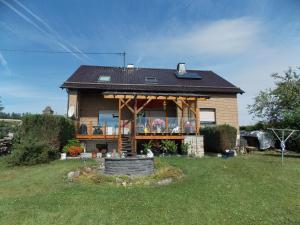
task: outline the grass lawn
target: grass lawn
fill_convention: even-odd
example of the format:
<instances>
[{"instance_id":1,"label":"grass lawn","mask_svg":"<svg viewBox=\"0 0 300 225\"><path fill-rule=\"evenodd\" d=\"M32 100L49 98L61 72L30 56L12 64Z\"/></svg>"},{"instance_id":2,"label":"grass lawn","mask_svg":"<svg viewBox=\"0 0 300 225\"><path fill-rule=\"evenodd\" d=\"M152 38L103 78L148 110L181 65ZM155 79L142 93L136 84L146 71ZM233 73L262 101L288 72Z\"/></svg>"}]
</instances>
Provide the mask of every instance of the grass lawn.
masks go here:
<instances>
[{"instance_id":1,"label":"grass lawn","mask_svg":"<svg viewBox=\"0 0 300 225\"><path fill-rule=\"evenodd\" d=\"M249 156L241 156L225 160L216 158L193 159L172 157L163 159L176 166L180 167L186 175L183 181L166 186L156 187L117 187L75 183L69 183L64 179L67 172L83 165L83 161L56 161L49 164L30 167L24 167L6 168L0 159L0 224L37 224L41 225L52 224L91 224L131 224L244 224L300 224L300 157L293 157L285 158L285 166L281 167L279 156L257 154Z\"/></svg>"}]
</instances>

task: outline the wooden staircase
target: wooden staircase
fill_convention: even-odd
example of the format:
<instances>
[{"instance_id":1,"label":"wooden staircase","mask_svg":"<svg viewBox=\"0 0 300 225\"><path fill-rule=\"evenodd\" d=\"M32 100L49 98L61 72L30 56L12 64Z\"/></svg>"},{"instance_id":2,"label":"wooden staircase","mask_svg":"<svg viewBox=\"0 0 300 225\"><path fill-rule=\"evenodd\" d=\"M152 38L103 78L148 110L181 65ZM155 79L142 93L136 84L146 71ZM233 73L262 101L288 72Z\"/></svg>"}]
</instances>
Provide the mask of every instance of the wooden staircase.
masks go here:
<instances>
[{"instance_id":1,"label":"wooden staircase","mask_svg":"<svg viewBox=\"0 0 300 225\"><path fill-rule=\"evenodd\" d=\"M122 135L121 139L122 141L122 146L121 150L123 154L124 152L125 156L133 156L132 147L132 143L131 139L129 135Z\"/></svg>"}]
</instances>

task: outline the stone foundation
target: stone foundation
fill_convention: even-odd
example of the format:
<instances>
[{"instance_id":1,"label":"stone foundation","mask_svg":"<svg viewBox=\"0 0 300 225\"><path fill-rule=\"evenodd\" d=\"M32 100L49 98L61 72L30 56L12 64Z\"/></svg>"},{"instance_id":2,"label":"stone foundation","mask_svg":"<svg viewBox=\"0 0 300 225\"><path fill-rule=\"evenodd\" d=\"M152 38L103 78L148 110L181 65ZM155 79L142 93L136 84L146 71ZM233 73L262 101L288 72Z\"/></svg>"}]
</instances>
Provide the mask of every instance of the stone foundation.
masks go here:
<instances>
[{"instance_id":1,"label":"stone foundation","mask_svg":"<svg viewBox=\"0 0 300 225\"><path fill-rule=\"evenodd\" d=\"M185 136L184 139L184 143L188 143L189 145L188 152L188 156L197 157L203 157L204 155L204 149L203 136Z\"/></svg>"}]
</instances>

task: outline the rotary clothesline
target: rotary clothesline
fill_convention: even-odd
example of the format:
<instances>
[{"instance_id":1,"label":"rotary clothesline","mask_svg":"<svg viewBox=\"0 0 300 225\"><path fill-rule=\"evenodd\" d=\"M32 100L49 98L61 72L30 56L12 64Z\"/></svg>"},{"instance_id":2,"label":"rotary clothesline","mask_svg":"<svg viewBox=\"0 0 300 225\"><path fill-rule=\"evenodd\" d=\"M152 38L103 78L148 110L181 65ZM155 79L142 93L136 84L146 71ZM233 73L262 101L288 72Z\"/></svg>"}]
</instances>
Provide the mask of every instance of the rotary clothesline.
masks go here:
<instances>
[{"instance_id":1,"label":"rotary clothesline","mask_svg":"<svg viewBox=\"0 0 300 225\"><path fill-rule=\"evenodd\" d=\"M280 129L272 128L268 128L268 130L272 130L272 131L280 142L281 150L281 162L283 166L283 161L284 153L286 145L285 144L288 139L296 132L300 130L288 129ZM290 132L289 133L286 138L286 132ZM281 131L281 136L280 134Z\"/></svg>"}]
</instances>

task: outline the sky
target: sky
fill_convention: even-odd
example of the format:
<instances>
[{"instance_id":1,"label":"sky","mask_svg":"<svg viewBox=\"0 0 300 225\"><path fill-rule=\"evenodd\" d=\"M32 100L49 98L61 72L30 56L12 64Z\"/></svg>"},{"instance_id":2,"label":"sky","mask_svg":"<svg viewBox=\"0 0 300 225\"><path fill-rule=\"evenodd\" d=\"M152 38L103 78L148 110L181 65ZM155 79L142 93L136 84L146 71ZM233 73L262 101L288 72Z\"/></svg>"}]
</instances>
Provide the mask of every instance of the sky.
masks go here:
<instances>
[{"instance_id":1,"label":"sky","mask_svg":"<svg viewBox=\"0 0 300 225\"><path fill-rule=\"evenodd\" d=\"M290 67L295 68L300 66L300 0L218 0L138 0L134 1L98 0L0 0L0 96L6 112L25 112L40 113L49 104L57 114L66 114L67 96L66 91L58 88L81 64L92 65L123 66L122 56L114 55L58 54L8 52L4 50L31 50L89 52L127 52L126 63L132 63L139 67L176 68L177 62L185 62L188 69L212 70L245 91L244 95L238 95L239 119L241 125L254 124L257 120L248 114L247 105L253 103L253 98L262 90L274 87L270 74L285 71Z\"/></svg>"}]
</instances>

